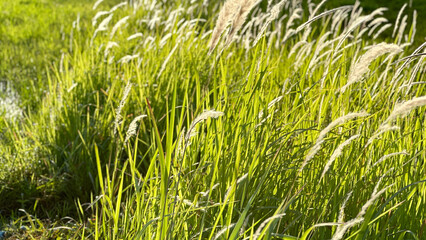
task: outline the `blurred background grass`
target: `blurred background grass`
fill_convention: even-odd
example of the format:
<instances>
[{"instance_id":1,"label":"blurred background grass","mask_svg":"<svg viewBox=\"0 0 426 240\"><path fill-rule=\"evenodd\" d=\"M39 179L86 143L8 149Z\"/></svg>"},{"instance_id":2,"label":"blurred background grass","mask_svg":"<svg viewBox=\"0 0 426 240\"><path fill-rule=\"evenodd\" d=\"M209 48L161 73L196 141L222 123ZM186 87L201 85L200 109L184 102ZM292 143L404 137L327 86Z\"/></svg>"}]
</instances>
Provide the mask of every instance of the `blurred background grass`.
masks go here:
<instances>
[{"instance_id":1,"label":"blurred background grass","mask_svg":"<svg viewBox=\"0 0 426 240\"><path fill-rule=\"evenodd\" d=\"M417 20L417 31L415 41L413 45L417 46L421 44L426 41L426 21L424 20L426 16L426 0L364 0L360 2L366 14L368 12L372 12L376 9L382 7L388 8L388 11L385 12L384 17L388 19L390 23L394 23L400 10L404 4L407 4L402 16L406 14L408 15L408 22L412 22L413 11L416 10L418 15ZM325 5L329 9L344 5L353 5L357 0L328 0ZM391 30L389 31L385 31L381 38L386 38L391 36L392 32Z\"/></svg>"}]
</instances>

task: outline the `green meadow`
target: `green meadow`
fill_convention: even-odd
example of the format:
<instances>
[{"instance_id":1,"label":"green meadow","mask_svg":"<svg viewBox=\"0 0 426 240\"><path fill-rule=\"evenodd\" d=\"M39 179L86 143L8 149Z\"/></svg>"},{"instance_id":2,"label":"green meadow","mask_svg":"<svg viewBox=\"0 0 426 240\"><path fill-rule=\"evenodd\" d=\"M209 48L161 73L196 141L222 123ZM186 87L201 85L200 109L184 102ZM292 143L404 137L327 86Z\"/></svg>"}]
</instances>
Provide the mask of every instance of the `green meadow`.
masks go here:
<instances>
[{"instance_id":1,"label":"green meadow","mask_svg":"<svg viewBox=\"0 0 426 240\"><path fill-rule=\"evenodd\" d=\"M106 1L72 0L0 0L0 239L300 239L426 239L426 41L426 6L421 0L403 1L383 1L237 0L215 1L211 0L171 1L152 0Z\"/></svg>"}]
</instances>

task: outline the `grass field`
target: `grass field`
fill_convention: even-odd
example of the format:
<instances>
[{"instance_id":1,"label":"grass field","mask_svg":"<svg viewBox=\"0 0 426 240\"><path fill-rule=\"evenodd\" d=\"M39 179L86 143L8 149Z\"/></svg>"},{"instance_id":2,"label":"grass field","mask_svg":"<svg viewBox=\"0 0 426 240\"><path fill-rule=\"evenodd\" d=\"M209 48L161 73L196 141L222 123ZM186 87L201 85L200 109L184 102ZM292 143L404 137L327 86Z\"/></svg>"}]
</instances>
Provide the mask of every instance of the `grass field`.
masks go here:
<instances>
[{"instance_id":1,"label":"grass field","mask_svg":"<svg viewBox=\"0 0 426 240\"><path fill-rule=\"evenodd\" d=\"M425 34L424 7L419 1L403 2L381 3L345 1L263 1L259 4L249 0L205 1L162 1L148 0L126 1L0 0L0 239L358 239L426 239L426 233L426 141ZM389 7L388 13L380 6Z\"/></svg>"}]
</instances>

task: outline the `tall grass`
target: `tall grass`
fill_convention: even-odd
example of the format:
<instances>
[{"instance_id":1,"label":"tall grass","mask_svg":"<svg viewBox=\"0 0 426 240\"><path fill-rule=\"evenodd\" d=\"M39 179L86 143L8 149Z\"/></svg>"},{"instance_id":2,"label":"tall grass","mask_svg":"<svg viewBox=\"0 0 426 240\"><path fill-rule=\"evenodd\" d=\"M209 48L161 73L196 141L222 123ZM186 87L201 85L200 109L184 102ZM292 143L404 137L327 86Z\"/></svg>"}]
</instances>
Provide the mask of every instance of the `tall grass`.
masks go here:
<instances>
[{"instance_id":1,"label":"tall grass","mask_svg":"<svg viewBox=\"0 0 426 240\"><path fill-rule=\"evenodd\" d=\"M94 7L99 13L80 20L81 29L73 28L72 49L65 50L61 65L53 65L48 72L48 90L37 113L27 114L18 122L3 120L4 137L0 149L5 161L26 159L41 167L49 176L45 184L54 183L60 186L51 188L52 195L62 187L62 193L74 199L77 211L74 226L64 223L63 232L67 237L97 239L362 239L424 238L425 194L424 161L426 157L424 85L424 58L419 57L398 61L411 53L415 27L401 28L394 38L379 44L366 33L377 34L387 22L374 20L381 17L383 9L365 15L358 4L328 11L308 0L308 8L300 1L268 1L268 7L250 1L157 1L143 0L110 6L98 1ZM224 15L241 18L233 21L220 21ZM239 11L225 14L232 2ZM218 39L224 31L228 31L228 39ZM32 156L24 155L25 149L32 149ZM40 232L51 233L53 228L46 228ZM35 226L29 233L38 236ZM411 88L400 91L408 83Z\"/></svg>"}]
</instances>

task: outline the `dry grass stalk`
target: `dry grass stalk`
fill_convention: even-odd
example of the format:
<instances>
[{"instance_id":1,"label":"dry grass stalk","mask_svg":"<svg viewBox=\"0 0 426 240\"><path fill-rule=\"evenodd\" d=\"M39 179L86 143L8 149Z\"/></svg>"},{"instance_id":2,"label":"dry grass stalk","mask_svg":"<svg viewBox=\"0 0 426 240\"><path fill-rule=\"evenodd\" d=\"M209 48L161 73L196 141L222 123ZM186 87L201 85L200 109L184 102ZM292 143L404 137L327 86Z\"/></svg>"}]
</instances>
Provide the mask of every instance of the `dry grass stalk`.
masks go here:
<instances>
[{"instance_id":1,"label":"dry grass stalk","mask_svg":"<svg viewBox=\"0 0 426 240\"><path fill-rule=\"evenodd\" d=\"M392 83L399 77L405 67L406 67L413 57L414 56L416 56L425 46L426 48L426 42L425 42L417 48L410 56L403 58L395 62L396 63L398 63L400 61L405 60L403 64L398 68L391 82Z\"/></svg>"},{"instance_id":2,"label":"dry grass stalk","mask_svg":"<svg viewBox=\"0 0 426 240\"><path fill-rule=\"evenodd\" d=\"M306 22L299 26L296 30L296 32L298 32L302 30L311 23L323 17L340 10L345 10L350 9L353 7L351 6L344 6L340 7L326 11L316 16L311 18Z\"/></svg>"}]
</instances>

